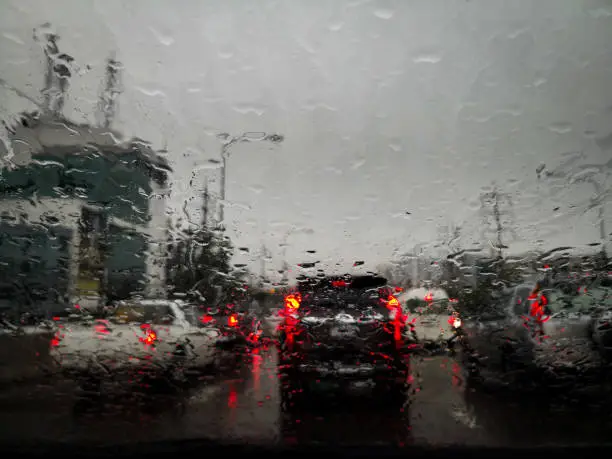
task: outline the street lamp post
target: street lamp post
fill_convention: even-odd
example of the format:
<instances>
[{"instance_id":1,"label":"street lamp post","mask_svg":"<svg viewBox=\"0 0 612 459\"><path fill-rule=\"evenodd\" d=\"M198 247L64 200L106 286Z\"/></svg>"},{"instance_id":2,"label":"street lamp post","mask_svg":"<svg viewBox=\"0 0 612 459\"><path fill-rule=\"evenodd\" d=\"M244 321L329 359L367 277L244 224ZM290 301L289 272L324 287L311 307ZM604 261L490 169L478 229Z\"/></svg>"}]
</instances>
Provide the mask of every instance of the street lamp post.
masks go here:
<instances>
[{"instance_id":1,"label":"street lamp post","mask_svg":"<svg viewBox=\"0 0 612 459\"><path fill-rule=\"evenodd\" d=\"M603 202L598 202L598 211L599 227L600 239L602 243L602 250L606 251L605 250L606 235L604 215L604 206ZM591 184L594 188L596 194L599 199L601 199L602 193L602 188L600 183L593 177L586 177L585 181ZM592 199L592 202L595 202L595 199Z\"/></svg>"},{"instance_id":2,"label":"street lamp post","mask_svg":"<svg viewBox=\"0 0 612 459\"><path fill-rule=\"evenodd\" d=\"M237 143L246 142L253 142L266 141L274 143L281 143L284 139L284 135L276 134L246 132L237 136L233 136L227 133L218 134L218 138L222 140L221 152L222 166L221 164L220 191L220 197L219 220L220 225L222 225L224 221L224 207L226 196L227 168L227 161L229 157L230 147Z\"/></svg>"}]
</instances>

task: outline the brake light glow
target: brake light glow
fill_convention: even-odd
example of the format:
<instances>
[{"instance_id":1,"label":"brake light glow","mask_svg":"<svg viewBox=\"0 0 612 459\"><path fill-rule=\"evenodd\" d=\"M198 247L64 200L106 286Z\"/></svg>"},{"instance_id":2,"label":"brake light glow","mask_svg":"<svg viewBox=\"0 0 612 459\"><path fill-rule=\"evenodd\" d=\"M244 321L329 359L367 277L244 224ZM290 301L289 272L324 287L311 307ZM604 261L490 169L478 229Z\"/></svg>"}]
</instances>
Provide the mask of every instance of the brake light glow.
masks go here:
<instances>
[{"instance_id":1,"label":"brake light glow","mask_svg":"<svg viewBox=\"0 0 612 459\"><path fill-rule=\"evenodd\" d=\"M157 339L157 336L155 332L151 330L146 336L143 340L144 344L151 345L153 345Z\"/></svg>"},{"instance_id":2,"label":"brake light glow","mask_svg":"<svg viewBox=\"0 0 612 459\"><path fill-rule=\"evenodd\" d=\"M402 311L401 304L397 298L393 295L389 295L386 304L387 307L390 311L390 317L391 321L390 328L387 329L388 331L393 333L394 339L397 345L400 345L401 338L404 327L406 322L406 318Z\"/></svg>"},{"instance_id":3,"label":"brake light glow","mask_svg":"<svg viewBox=\"0 0 612 459\"><path fill-rule=\"evenodd\" d=\"M332 282L332 286L336 288L346 287L347 285L346 281L342 280L337 280Z\"/></svg>"},{"instance_id":4,"label":"brake light glow","mask_svg":"<svg viewBox=\"0 0 612 459\"><path fill-rule=\"evenodd\" d=\"M59 347L61 340L61 339L58 333L51 339L50 346L52 348Z\"/></svg>"},{"instance_id":5,"label":"brake light glow","mask_svg":"<svg viewBox=\"0 0 612 459\"><path fill-rule=\"evenodd\" d=\"M431 292L430 292L425 295L424 300L429 303L432 302L433 302L433 296Z\"/></svg>"},{"instance_id":6,"label":"brake light glow","mask_svg":"<svg viewBox=\"0 0 612 459\"><path fill-rule=\"evenodd\" d=\"M460 328L462 324L462 323L461 319L457 318L455 318L452 325L453 325L454 328Z\"/></svg>"},{"instance_id":7,"label":"brake light glow","mask_svg":"<svg viewBox=\"0 0 612 459\"><path fill-rule=\"evenodd\" d=\"M108 321L104 320L98 320L94 326L94 329L97 336L110 334L110 331L108 327Z\"/></svg>"},{"instance_id":8,"label":"brake light glow","mask_svg":"<svg viewBox=\"0 0 612 459\"><path fill-rule=\"evenodd\" d=\"M399 308L401 307L400 303L398 299L392 295L390 295L387 302L387 305L389 309L394 309Z\"/></svg>"},{"instance_id":9,"label":"brake light glow","mask_svg":"<svg viewBox=\"0 0 612 459\"><path fill-rule=\"evenodd\" d=\"M158 339L158 337L155 331L151 329L151 326L147 324L142 324L140 327L143 332L145 335L144 337L140 337L138 340L146 345L150 345L151 346L155 344L155 343Z\"/></svg>"},{"instance_id":10,"label":"brake light glow","mask_svg":"<svg viewBox=\"0 0 612 459\"><path fill-rule=\"evenodd\" d=\"M236 314L233 314L229 316L228 320L228 324L230 327L234 327L238 325L238 318Z\"/></svg>"},{"instance_id":11,"label":"brake light glow","mask_svg":"<svg viewBox=\"0 0 612 459\"><path fill-rule=\"evenodd\" d=\"M214 321L214 318L212 316L205 314L200 317L200 322L204 324L209 324Z\"/></svg>"},{"instance_id":12,"label":"brake light glow","mask_svg":"<svg viewBox=\"0 0 612 459\"><path fill-rule=\"evenodd\" d=\"M300 305L301 299L299 295L290 294L285 297L285 308L289 311L296 311L299 309Z\"/></svg>"}]
</instances>

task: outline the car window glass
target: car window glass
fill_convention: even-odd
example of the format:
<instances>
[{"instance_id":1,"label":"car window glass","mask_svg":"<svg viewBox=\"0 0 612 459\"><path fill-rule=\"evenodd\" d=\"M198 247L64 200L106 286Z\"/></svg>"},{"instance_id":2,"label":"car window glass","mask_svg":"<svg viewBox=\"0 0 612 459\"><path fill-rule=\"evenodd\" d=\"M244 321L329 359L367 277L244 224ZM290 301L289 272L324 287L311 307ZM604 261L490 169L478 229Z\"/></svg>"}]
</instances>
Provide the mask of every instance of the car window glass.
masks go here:
<instances>
[{"instance_id":1,"label":"car window glass","mask_svg":"<svg viewBox=\"0 0 612 459\"><path fill-rule=\"evenodd\" d=\"M116 323L122 324L135 323L146 323L154 325L169 325L173 323L174 315L169 305L133 305L127 304L118 306L113 315L111 320Z\"/></svg>"}]
</instances>

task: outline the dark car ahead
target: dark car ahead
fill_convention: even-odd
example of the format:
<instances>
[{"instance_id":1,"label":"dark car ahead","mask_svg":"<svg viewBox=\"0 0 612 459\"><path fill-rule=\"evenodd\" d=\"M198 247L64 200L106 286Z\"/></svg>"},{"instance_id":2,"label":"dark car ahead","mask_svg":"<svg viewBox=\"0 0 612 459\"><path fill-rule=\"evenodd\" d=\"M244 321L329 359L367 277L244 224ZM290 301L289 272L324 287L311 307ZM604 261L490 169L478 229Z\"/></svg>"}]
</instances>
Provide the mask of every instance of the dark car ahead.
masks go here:
<instances>
[{"instance_id":1,"label":"dark car ahead","mask_svg":"<svg viewBox=\"0 0 612 459\"><path fill-rule=\"evenodd\" d=\"M526 387L522 384L537 386L549 382L560 383L566 377L580 377L583 381L589 376L601 375L609 365L609 354L612 335L607 320L612 310L612 297L610 289L599 285L582 286L567 282L556 282L549 285L535 285L525 284L500 292L485 314L477 318L463 321L461 342L463 350L463 361L472 381L512 383L516 387Z\"/></svg>"},{"instance_id":2,"label":"dark car ahead","mask_svg":"<svg viewBox=\"0 0 612 459\"><path fill-rule=\"evenodd\" d=\"M306 400L308 395L327 385L338 386L345 390L359 382L372 384L379 398L403 404L406 395L409 367L404 339L406 321L399 304L384 278L375 276L309 278L300 282L296 292L286 296L282 322L279 326L279 369L281 380L281 393L285 408L299 406L299 402Z\"/></svg>"}]
</instances>

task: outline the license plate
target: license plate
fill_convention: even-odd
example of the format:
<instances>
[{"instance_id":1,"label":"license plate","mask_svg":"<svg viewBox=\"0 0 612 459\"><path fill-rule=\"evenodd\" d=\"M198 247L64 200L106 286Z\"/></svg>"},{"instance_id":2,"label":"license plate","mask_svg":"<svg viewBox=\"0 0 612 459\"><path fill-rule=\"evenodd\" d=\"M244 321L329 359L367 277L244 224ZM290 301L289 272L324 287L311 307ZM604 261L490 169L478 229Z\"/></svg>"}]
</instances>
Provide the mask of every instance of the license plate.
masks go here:
<instances>
[{"instance_id":1,"label":"license plate","mask_svg":"<svg viewBox=\"0 0 612 459\"><path fill-rule=\"evenodd\" d=\"M341 339L354 338L356 335L356 329L352 327L335 327L331 329L330 335L332 338Z\"/></svg>"},{"instance_id":2,"label":"license plate","mask_svg":"<svg viewBox=\"0 0 612 459\"><path fill-rule=\"evenodd\" d=\"M336 366L336 371L341 375L356 375L369 374L373 372L375 368L371 365L341 365Z\"/></svg>"}]
</instances>

